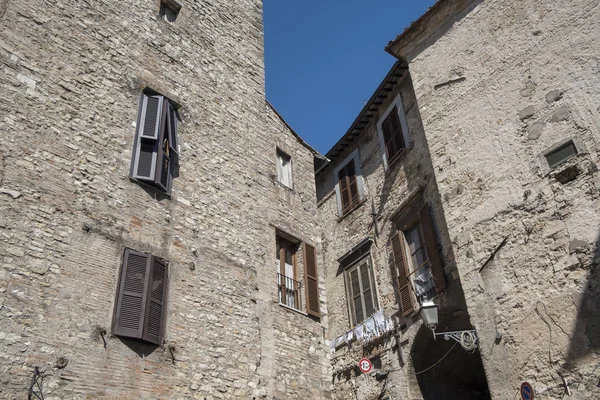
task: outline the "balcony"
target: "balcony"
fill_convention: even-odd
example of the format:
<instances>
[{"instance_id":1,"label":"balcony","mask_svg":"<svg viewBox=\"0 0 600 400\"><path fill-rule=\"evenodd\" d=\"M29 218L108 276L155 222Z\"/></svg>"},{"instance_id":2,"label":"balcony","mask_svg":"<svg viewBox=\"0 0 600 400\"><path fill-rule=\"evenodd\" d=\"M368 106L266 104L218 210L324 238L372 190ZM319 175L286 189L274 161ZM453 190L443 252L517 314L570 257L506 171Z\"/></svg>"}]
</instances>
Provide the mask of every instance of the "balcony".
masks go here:
<instances>
[{"instance_id":1,"label":"balcony","mask_svg":"<svg viewBox=\"0 0 600 400\"><path fill-rule=\"evenodd\" d=\"M302 283L284 275L278 273L278 296L280 304L296 310L301 311L301 291Z\"/></svg>"}]
</instances>

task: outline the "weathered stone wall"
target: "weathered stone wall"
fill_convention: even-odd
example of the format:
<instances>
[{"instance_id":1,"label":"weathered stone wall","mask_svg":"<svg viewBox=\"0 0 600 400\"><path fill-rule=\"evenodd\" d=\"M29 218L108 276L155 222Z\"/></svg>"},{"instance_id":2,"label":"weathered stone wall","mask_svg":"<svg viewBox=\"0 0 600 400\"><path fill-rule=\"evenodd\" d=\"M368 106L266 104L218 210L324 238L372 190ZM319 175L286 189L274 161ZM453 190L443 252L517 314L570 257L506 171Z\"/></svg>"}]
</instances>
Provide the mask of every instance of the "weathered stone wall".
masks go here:
<instances>
[{"instance_id":1,"label":"weathered stone wall","mask_svg":"<svg viewBox=\"0 0 600 400\"><path fill-rule=\"evenodd\" d=\"M598 362L600 309L598 279L598 228L600 224L597 164L600 132L600 4L596 1L510 1L490 0L476 3L472 11L428 32L431 40L407 54L396 48L397 55L408 58L450 235L471 318L480 335L485 368L493 398L504 399L514 398L522 381L530 381L540 397L563 398L565 379L574 398L598 398ZM582 145L578 156L550 173L539 154L564 139L574 139ZM502 333L502 340L495 344L496 332Z\"/></svg>"},{"instance_id":2,"label":"weathered stone wall","mask_svg":"<svg viewBox=\"0 0 600 400\"><path fill-rule=\"evenodd\" d=\"M159 1L14 1L0 2L0 130L4 144L0 153L0 398L25 398L34 367L38 365L45 375L43 387L45 399L92 398L251 398L257 396L300 398L326 397L329 381L324 360L322 323L284 309L277 305L273 224L287 223L299 237L320 247L316 221L311 149L297 145L291 131L269 125L274 121L265 103L261 1L185 1L177 22L170 24L158 19ZM110 335L117 281L125 246L154 254L171 262L165 347L156 348ZM129 180L129 170L140 92L148 86L182 105L180 175L174 182L172 199ZM286 201L271 180L275 170L275 144L288 141L294 152L298 190ZM69 359L65 368L56 368L58 357ZM108 332L104 347L101 332Z\"/></svg>"},{"instance_id":3,"label":"weathered stone wall","mask_svg":"<svg viewBox=\"0 0 600 400\"><path fill-rule=\"evenodd\" d=\"M375 398L382 393L388 393L394 398L420 398L420 390L416 381L410 355L415 336L421 327L419 316L405 318L398 313L399 307L397 276L392 258L390 239L397 228L390 218L395 212L400 211L408 199L421 189L423 202L430 206L443 259L448 289L441 297L441 315L466 310L451 250L451 241L446 232L444 216L433 176L432 166L410 77L406 74L388 95L358 137L317 176L318 193L322 196L319 205L322 224L328 308L329 339L334 339L351 329L343 271L337 260L367 237L374 239L371 249L379 308L383 310L386 316L394 316L399 333L397 338L390 334L375 343L364 346L354 343L350 348L343 346L332 355L332 364L334 377L334 397L342 399ZM377 122L399 93L402 97L412 144L403 156L388 171L384 170L381 148L377 132ZM337 215L334 168L358 147L366 199L360 207L341 219ZM377 381L373 372L369 375L361 374L357 367L359 360L363 357L380 359L381 365L377 365L377 369L390 372L387 380Z\"/></svg>"}]
</instances>

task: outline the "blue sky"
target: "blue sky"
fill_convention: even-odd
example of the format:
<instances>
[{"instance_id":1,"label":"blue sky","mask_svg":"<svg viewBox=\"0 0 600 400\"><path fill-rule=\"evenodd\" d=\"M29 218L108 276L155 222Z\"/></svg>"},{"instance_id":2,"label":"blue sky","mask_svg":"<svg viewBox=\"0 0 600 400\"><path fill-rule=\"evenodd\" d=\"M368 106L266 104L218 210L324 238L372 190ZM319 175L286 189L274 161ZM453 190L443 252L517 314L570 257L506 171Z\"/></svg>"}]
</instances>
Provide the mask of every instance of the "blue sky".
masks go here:
<instances>
[{"instance_id":1,"label":"blue sky","mask_svg":"<svg viewBox=\"0 0 600 400\"><path fill-rule=\"evenodd\" d=\"M320 152L324 155L348 129L362 108L364 100L368 100L396 60L383 50L385 46L431 6L436 0L264 0L266 83L267 98L295 131Z\"/></svg>"}]
</instances>

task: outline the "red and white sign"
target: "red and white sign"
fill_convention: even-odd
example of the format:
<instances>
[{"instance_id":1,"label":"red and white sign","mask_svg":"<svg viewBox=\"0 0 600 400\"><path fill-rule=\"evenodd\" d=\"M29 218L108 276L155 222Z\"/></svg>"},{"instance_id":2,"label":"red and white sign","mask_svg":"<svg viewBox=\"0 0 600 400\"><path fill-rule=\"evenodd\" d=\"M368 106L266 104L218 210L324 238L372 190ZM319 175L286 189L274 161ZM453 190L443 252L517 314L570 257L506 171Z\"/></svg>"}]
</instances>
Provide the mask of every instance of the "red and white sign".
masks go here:
<instances>
[{"instance_id":1,"label":"red and white sign","mask_svg":"<svg viewBox=\"0 0 600 400\"><path fill-rule=\"evenodd\" d=\"M373 366L370 360L366 358L362 358L359 362L359 368L363 373L367 373L371 371L373 367Z\"/></svg>"}]
</instances>

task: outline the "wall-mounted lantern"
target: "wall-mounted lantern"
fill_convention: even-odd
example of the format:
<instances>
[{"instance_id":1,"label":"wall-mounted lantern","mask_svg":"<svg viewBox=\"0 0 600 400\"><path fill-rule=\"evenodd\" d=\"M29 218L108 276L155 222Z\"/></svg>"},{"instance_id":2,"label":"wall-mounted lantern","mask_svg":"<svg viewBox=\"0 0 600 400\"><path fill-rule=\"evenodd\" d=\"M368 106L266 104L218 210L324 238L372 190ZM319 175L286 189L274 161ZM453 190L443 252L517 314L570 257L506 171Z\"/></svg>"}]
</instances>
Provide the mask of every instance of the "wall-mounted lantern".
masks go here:
<instances>
[{"instance_id":1,"label":"wall-mounted lantern","mask_svg":"<svg viewBox=\"0 0 600 400\"><path fill-rule=\"evenodd\" d=\"M434 339L435 341L437 336L443 335L445 340L449 340L451 338L460 344L465 350L470 352L475 350L478 346L478 338L476 330L468 330L448 332L436 333L435 330L439 322L438 309L438 305L431 301L422 302L420 313L423 322L432 330Z\"/></svg>"}]
</instances>

